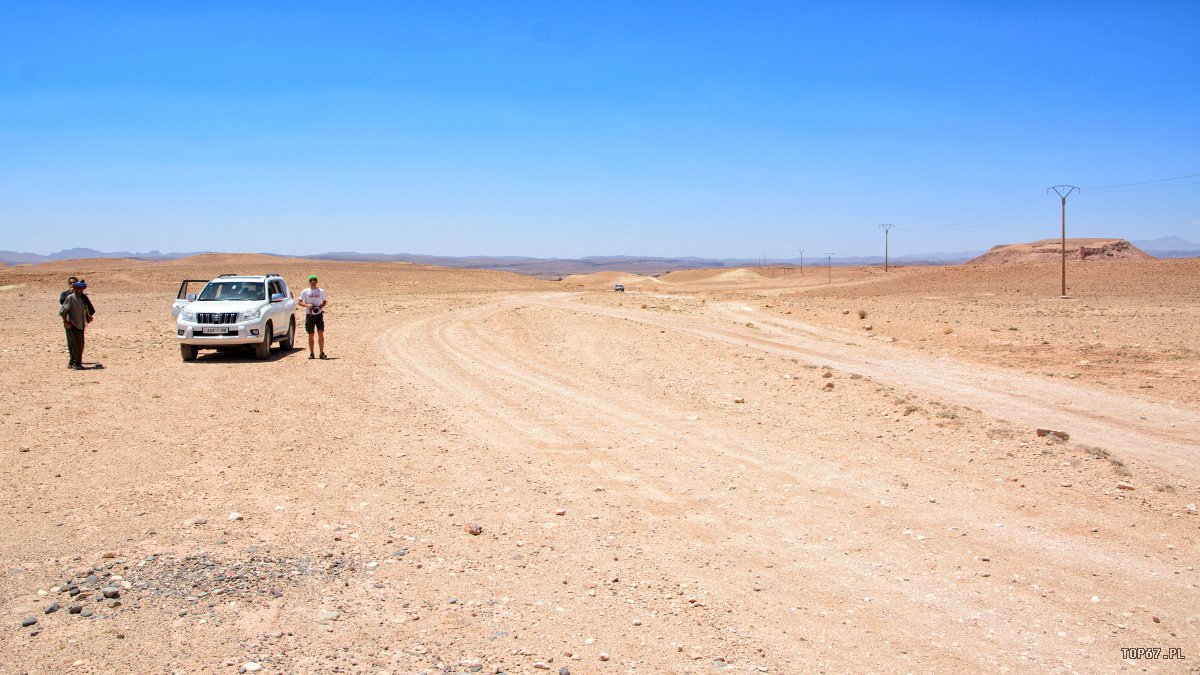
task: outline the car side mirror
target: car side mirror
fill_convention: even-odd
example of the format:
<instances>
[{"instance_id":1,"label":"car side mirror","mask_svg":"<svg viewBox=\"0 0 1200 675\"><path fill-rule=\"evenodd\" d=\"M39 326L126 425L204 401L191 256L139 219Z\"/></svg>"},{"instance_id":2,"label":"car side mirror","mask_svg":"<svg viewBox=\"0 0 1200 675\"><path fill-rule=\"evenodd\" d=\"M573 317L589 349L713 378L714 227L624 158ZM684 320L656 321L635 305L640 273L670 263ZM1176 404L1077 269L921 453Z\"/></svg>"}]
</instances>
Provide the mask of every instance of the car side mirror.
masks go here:
<instances>
[{"instance_id":1,"label":"car side mirror","mask_svg":"<svg viewBox=\"0 0 1200 675\"><path fill-rule=\"evenodd\" d=\"M195 298L197 297L195 293L188 293L186 297L189 302L193 302L197 299Z\"/></svg>"},{"instance_id":2,"label":"car side mirror","mask_svg":"<svg viewBox=\"0 0 1200 675\"><path fill-rule=\"evenodd\" d=\"M286 295L282 293L276 293L271 296L270 300L272 303L281 302L286 299Z\"/></svg>"}]
</instances>

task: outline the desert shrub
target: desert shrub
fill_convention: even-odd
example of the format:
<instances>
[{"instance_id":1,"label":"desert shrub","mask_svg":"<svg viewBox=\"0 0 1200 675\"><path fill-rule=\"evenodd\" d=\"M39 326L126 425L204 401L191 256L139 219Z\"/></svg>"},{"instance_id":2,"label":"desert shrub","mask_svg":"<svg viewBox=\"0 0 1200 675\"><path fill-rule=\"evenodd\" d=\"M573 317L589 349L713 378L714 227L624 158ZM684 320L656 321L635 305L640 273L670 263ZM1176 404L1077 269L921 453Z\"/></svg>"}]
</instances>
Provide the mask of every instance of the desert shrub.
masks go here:
<instances>
[{"instance_id":1,"label":"desert shrub","mask_svg":"<svg viewBox=\"0 0 1200 675\"><path fill-rule=\"evenodd\" d=\"M860 319L864 319L867 318L868 314L866 310L864 309L859 309L857 313L857 314Z\"/></svg>"}]
</instances>

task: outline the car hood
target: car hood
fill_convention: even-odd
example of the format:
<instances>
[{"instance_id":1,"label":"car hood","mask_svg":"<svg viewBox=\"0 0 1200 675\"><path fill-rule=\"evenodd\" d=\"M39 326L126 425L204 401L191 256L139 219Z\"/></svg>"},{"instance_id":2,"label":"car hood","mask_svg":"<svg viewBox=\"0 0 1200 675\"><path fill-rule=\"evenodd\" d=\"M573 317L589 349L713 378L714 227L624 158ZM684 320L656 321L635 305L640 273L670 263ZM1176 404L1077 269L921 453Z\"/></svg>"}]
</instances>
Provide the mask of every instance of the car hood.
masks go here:
<instances>
[{"instance_id":1,"label":"car hood","mask_svg":"<svg viewBox=\"0 0 1200 675\"><path fill-rule=\"evenodd\" d=\"M256 301L196 301L187 305L185 310L198 313L231 313L235 312L240 313L270 304L264 300L258 300Z\"/></svg>"}]
</instances>

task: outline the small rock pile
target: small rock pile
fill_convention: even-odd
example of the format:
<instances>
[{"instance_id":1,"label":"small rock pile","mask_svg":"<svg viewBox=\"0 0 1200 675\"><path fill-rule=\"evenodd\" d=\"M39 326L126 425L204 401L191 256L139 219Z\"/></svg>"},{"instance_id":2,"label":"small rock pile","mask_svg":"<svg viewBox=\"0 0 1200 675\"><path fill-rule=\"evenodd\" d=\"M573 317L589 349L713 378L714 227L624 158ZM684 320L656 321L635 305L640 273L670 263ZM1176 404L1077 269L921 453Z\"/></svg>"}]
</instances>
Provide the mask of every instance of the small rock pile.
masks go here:
<instances>
[{"instance_id":1,"label":"small rock pile","mask_svg":"<svg viewBox=\"0 0 1200 675\"><path fill-rule=\"evenodd\" d=\"M78 569L60 583L50 588L48 596L61 595L59 599L54 600L44 606L42 612L45 616L58 615L65 607L66 615L84 619L96 617L116 610L126 602L125 596L134 586L121 572L127 571L125 560L111 560L91 567ZM38 635L41 630L37 616L22 619L22 627L35 627L30 635Z\"/></svg>"},{"instance_id":2,"label":"small rock pile","mask_svg":"<svg viewBox=\"0 0 1200 675\"><path fill-rule=\"evenodd\" d=\"M147 557L131 576L136 589L158 596L192 603L247 599L257 596L282 597L284 588L308 577L317 576L332 580L357 569L353 562L328 554L323 559L315 561L305 557L293 558L270 556L254 545L247 549L248 554L243 560L221 561L203 552L181 558Z\"/></svg>"},{"instance_id":3,"label":"small rock pile","mask_svg":"<svg viewBox=\"0 0 1200 675\"><path fill-rule=\"evenodd\" d=\"M43 608L43 615L57 615L65 608L65 614L85 618L96 618L119 611L123 607L136 607L139 599L149 596L172 600L184 607L206 606L212 608L219 602L265 596L282 597L285 587L315 576L328 581L356 571L356 563L329 553L320 559L275 557L266 554L258 547L250 546L244 559L229 561L218 560L204 552L179 558L152 555L135 562L113 559L69 573L64 580L50 589L48 595L62 595ZM33 629L30 635L37 635L41 630L37 616L22 617L21 626ZM180 609L178 616L188 615L190 609Z\"/></svg>"}]
</instances>

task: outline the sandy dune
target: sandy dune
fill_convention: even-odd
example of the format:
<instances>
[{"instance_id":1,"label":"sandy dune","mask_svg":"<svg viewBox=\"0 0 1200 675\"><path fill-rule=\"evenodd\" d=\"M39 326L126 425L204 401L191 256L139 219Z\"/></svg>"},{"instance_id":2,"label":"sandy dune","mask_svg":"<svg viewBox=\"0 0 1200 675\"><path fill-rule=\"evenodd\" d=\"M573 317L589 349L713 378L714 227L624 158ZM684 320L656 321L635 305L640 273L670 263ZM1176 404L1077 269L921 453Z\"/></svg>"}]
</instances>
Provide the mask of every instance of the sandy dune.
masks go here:
<instances>
[{"instance_id":1,"label":"sandy dune","mask_svg":"<svg viewBox=\"0 0 1200 675\"><path fill-rule=\"evenodd\" d=\"M99 261L0 269L0 316L10 328L0 354L7 385L0 395L0 485L8 535L0 541L0 599L6 672L131 671L234 672L249 661L269 672L773 672L1186 671L1200 655L1197 572L1200 433L1200 260L1072 266L1072 300L1057 299L1057 267L847 269L785 274L754 270L686 271L651 279L605 273L550 282L500 273L388 264L336 264L215 256L167 263ZM300 350L262 362L232 354L180 361L167 309L180 279L265 266L296 285L315 271L330 294L328 361L308 361ZM53 303L66 272L86 276L99 311L84 361L103 361L104 370L68 372ZM1122 647L1178 648L1188 659L1123 661ZM1034 435L1039 425L1070 432L1070 442ZM86 604L90 617L67 613L70 603ZM92 599L108 584L120 597Z\"/></svg>"}]
</instances>

